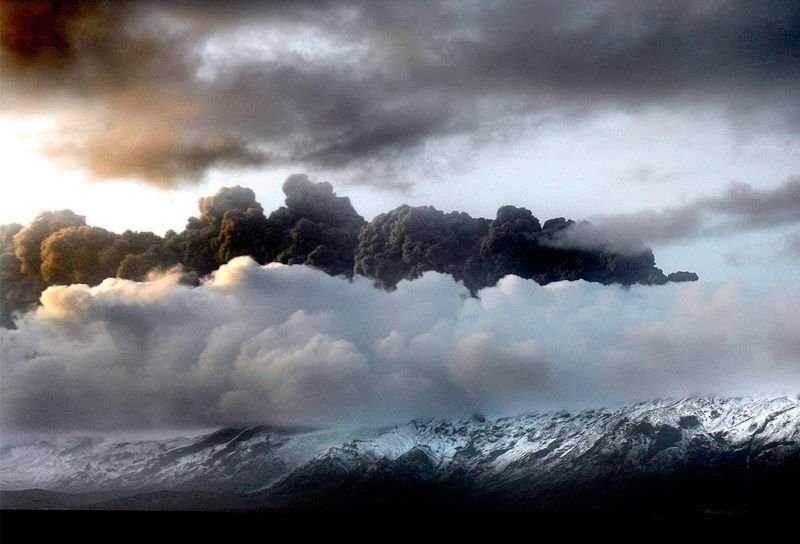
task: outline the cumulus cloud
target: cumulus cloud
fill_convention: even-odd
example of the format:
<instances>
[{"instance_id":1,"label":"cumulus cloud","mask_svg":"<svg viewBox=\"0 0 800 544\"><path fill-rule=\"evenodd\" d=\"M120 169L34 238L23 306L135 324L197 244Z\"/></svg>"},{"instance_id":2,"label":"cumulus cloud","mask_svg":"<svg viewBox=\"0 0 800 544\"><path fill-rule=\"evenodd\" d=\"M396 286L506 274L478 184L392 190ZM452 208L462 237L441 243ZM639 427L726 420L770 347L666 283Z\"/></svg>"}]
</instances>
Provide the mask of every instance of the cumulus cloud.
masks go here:
<instances>
[{"instance_id":1,"label":"cumulus cloud","mask_svg":"<svg viewBox=\"0 0 800 544\"><path fill-rule=\"evenodd\" d=\"M510 275L474 298L449 276L430 271L414 282L402 281L393 292L378 290L364 277L349 281L305 266L259 265L245 256L230 261L199 287L182 286L174 275L143 283L110 278L98 286L73 285L48 288L42 295L42 306L19 321L17 331L1 330L2 368L0 417L4 429L93 429L203 426L258 422L321 424L400 421L416 416L467 415L477 410L497 414L542 408L596 405L664 395L713 394L750 394L800 388L800 346L798 342L800 288L791 285L775 295L750 296L734 283L715 288L701 283L625 288L576 281L542 285Z\"/></svg>"},{"instance_id":2,"label":"cumulus cloud","mask_svg":"<svg viewBox=\"0 0 800 544\"><path fill-rule=\"evenodd\" d=\"M41 113L55 104L60 112L61 132L47 149L56 156L68 158L99 178L136 178L159 185L198 181L209 168L287 164L375 173L361 177L367 183L405 188L409 181L382 176L420 157L434 162L440 144L453 137L479 140L523 127L530 118L580 116L603 110L682 105L720 109L749 127L794 131L799 124L800 8L792 2L681 2L635 4L618 0L592 4L514 0L492 3L346 1L342 2L229 2L224 11L207 2L61 2L41 0L2 3L2 61L6 107Z\"/></svg>"},{"instance_id":3,"label":"cumulus cloud","mask_svg":"<svg viewBox=\"0 0 800 544\"><path fill-rule=\"evenodd\" d=\"M547 366L544 353L535 340L524 340L506 347L497 345L493 334L488 332L475 332L458 340L455 344L453 352L446 361L447 374L453 382L480 402L484 396L502 395L506 400L513 399L518 402L517 395L526 396L535 395L540 386L543 390L547 379Z\"/></svg>"}]
</instances>

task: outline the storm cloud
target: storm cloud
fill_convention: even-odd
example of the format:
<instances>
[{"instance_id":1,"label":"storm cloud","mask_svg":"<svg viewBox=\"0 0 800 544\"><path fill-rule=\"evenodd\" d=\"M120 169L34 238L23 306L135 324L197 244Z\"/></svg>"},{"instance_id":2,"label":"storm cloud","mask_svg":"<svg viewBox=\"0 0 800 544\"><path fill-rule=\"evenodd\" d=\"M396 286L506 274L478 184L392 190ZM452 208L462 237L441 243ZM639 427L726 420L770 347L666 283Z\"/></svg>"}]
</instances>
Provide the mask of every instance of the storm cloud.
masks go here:
<instances>
[{"instance_id":1,"label":"storm cloud","mask_svg":"<svg viewBox=\"0 0 800 544\"><path fill-rule=\"evenodd\" d=\"M472 143L523 131L536 120L584 117L602 111L674 106L718 110L745 130L794 131L800 124L800 7L794 2L632 3L619 1L584 3L508 1L493 3L352 1L340 2L229 2L224 9L206 2L3 2L2 62L6 105L18 112L53 113L58 106L59 128L45 147L50 156L81 168L97 179L131 178L162 186L198 182L210 168L291 165L349 171L356 180L384 187L407 188L412 181L396 174L419 162L435 162L455 146L463 158Z\"/></svg>"},{"instance_id":2,"label":"storm cloud","mask_svg":"<svg viewBox=\"0 0 800 544\"><path fill-rule=\"evenodd\" d=\"M799 292L795 285L776 295L749 295L736 285L673 284L659 288L606 286L578 281L542 285L510 275L473 298L451 277L430 271L414 282L402 281L392 293L376 289L363 277L351 282L305 266L265 265L243 256L228 263L197 289L180 285L175 275L144 283L112 278L93 288L83 285L51 287L43 294L41 307L18 322L18 330L0 330L2 353L2 426L8 430L146 428L218 425L247 422L326 424L366 421L391 422L424 415L500 414L540 408L597 405L652 397L698 394L756 394L800 387Z\"/></svg>"}]
</instances>

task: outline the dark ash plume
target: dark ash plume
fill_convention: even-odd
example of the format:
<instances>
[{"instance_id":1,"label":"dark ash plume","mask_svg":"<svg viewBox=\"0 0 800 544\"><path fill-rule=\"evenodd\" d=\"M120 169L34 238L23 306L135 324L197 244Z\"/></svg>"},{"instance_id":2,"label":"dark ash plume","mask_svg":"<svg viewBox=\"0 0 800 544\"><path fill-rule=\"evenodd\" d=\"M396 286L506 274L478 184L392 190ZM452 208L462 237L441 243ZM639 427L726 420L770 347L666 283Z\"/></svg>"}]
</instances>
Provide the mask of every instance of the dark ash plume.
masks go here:
<instances>
[{"instance_id":1,"label":"dark ash plume","mask_svg":"<svg viewBox=\"0 0 800 544\"><path fill-rule=\"evenodd\" d=\"M512 274L544 284L556 281L582 279L601 283L644 284L663 284L668 280L656 266L653 253L640 242L638 252L617 252L606 244L597 244L579 249L558 246L554 240L562 230L570 228L574 222L559 218L548 220L543 227L528 209L511 206L501 206L494 221L455 212L446 214L431 207L414 208L403 206L389 213L380 215L361 230L355 264L355 273L374 278L379 286L392 289L401 279L411 280L430 270L449 274L461 281L474 293L484 287L495 285L502 277Z\"/></svg>"},{"instance_id":2,"label":"dark ash plume","mask_svg":"<svg viewBox=\"0 0 800 544\"><path fill-rule=\"evenodd\" d=\"M21 224L14 223L0 226L0 327L14 328L13 317L15 312L24 311L35 305L40 291L38 284L31 281L21 270L21 263L15 254L14 237L24 228Z\"/></svg>"},{"instance_id":3,"label":"dark ash plume","mask_svg":"<svg viewBox=\"0 0 800 544\"><path fill-rule=\"evenodd\" d=\"M42 285L47 284L41 272L42 258L42 244L50 236L64 228L85 226L85 216L80 216L69 210L62 210L58 211L49 211L40 213L31 223L28 227L20 230L14 237L14 252L20 263L20 271L33 282Z\"/></svg>"},{"instance_id":4,"label":"dark ash plume","mask_svg":"<svg viewBox=\"0 0 800 544\"><path fill-rule=\"evenodd\" d=\"M668 274L667 279L671 282L676 282L697 281L699 278L697 274L692 272L684 271L678 271Z\"/></svg>"},{"instance_id":5,"label":"dark ash plume","mask_svg":"<svg viewBox=\"0 0 800 544\"><path fill-rule=\"evenodd\" d=\"M306 175L292 175L285 181L283 188L286 198L286 206L277 210L270 215L270 221L277 226L282 237L278 252L274 260L287 264L307 264L321 269L333 275L353 276L353 262L357 249L359 231L365 223L364 219L354 210L348 197L339 197L334 193L331 185L327 183L312 183Z\"/></svg>"},{"instance_id":6,"label":"dark ash plume","mask_svg":"<svg viewBox=\"0 0 800 544\"><path fill-rule=\"evenodd\" d=\"M462 282L473 294L511 274L543 284L564 280L584 280L609 284L663 284L669 280L655 265L653 253L638 240L637 251L616 251L613 245L599 238L593 246L565 247L558 236L574 228L590 228L562 218L547 220L543 227L528 209L502 206L493 221L458 212L444 213L432 207L402 206L367 222L355 211L348 197L337 196L330 184L311 182L306 175L291 175L283 184L286 205L266 216L253 191L239 186L221 188L216 194L199 199L199 217L191 217L182 233L168 232L163 238L149 232L115 233L85 224L85 218L67 210L40 213L28 227L6 224L1 232L3 326L13 326L13 314L31 308L48 285L98 284L110 276L141 281L179 267L184 283L198 285L203 278L236 257L249 256L259 263L305 264L336 276L367 276L384 289L394 289L401 280L414 280L427 271L443 272ZM698 279L688 273L677 273L669 278L679 281Z\"/></svg>"},{"instance_id":7,"label":"dark ash plume","mask_svg":"<svg viewBox=\"0 0 800 544\"><path fill-rule=\"evenodd\" d=\"M399 281L416 279L426 271L433 270L449 274L472 289L480 280L483 267L480 254L480 245L489 228L489 221L481 218L473 218L465 213L452 212L447 214L432 207L418 207L402 206L392 211L379 215L361 230L355 262L354 273L376 279L376 284L384 288L393 288Z\"/></svg>"}]
</instances>

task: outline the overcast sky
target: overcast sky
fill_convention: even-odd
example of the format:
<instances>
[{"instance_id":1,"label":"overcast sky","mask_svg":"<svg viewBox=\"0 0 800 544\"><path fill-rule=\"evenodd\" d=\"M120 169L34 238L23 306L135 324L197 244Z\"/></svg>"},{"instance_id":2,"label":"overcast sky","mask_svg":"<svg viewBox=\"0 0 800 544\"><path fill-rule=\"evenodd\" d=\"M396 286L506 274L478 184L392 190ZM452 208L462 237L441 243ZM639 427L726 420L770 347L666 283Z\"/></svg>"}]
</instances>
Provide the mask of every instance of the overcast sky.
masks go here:
<instances>
[{"instance_id":1,"label":"overcast sky","mask_svg":"<svg viewBox=\"0 0 800 544\"><path fill-rule=\"evenodd\" d=\"M282 205L281 183L293 172L331 183L367 219L405 203L492 217L501 204L525 205L541 220L561 216L603 224L609 232L643 237L663 270L695 270L710 290L736 284L737 291L766 297L797 285L800 260L800 3L788 1L681 0L668 2L456 1L368 2L72 2L58 9L50 2L3 3L0 139L4 169L0 221L28 223L40 210L70 208L93 224L115 230L181 230L188 216L197 214L197 199L228 185L250 186L267 211ZM781 358L799 364L797 346L788 344ZM507 351L535 349L516 336ZM466 335L463 342L489 342L486 337ZM453 350L468 349L455 338Z\"/></svg>"},{"instance_id":2,"label":"overcast sky","mask_svg":"<svg viewBox=\"0 0 800 544\"><path fill-rule=\"evenodd\" d=\"M722 197L735 183L766 191L778 190L799 173L800 145L800 10L795 2L684 1L652 3L604 2L353 2L227 2L224 8L209 2L73 2L57 11L43 1L27 8L4 7L2 110L0 136L6 171L0 221L26 223L40 210L70 207L94 224L115 230L180 230L201 197L233 183L252 187L267 211L281 205L280 185L287 175L300 171L319 181L330 181L367 218L402 204L427 205L489 217L503 204L526 206L542 219L558 216L580 219L663 210L668 214L689 203ZM664 269L695 268L704 276L755 278L753 263L768 263L763 273L783 279L797 256L798 191L793 192L793 216L776 224L741 222L722 231L706 228L722 212L708 207L684 235L647 237ZM756 236L761 229L772 229L766 245ZM695 251L709 237L712 250Z\"/></svg>"}]
</instances>

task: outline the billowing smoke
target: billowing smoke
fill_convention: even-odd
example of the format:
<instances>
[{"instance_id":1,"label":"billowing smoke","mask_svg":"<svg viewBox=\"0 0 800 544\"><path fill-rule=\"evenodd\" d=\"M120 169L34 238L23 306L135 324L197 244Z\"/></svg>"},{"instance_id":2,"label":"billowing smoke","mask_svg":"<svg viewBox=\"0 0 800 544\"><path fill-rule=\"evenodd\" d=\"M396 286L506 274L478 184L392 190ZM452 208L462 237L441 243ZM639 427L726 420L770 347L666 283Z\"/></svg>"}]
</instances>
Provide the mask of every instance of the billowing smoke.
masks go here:
<instances>
[{"instance_id":1,"label":"billowing smoke","mask_svg":"<svg viewBox=\"0 0 800 544\"><path fill-rule=\"evenodd\" d=\"M77 215L70 210L62 210L53 212L44 212L38 215L29 226L21 230L14 236L13 241L15 254L20 262L20 271L33 281L40 283L46 283L42 274L41 265L43 260L42 255L42 245L47 238L64 228L85 226L85 217Z\"/></svg>"},{"instance_id":2,"label":"billowing smoke","mask_svg":"<svg viewBox=\"0 0 800 544\"><path fill-rule=\"evenodd\" d=\"M473 289L482 282L483 265L480 254L481 244L489 229L490 221L482 218L472 218L468 214L455 212L447 214L432 207L418 207L402 206L392 211L378 216L361 230L358 251L355 260L355 273L374 278L379 286L392 288L403 279L415 279L426 271L433 270L450 274Z\"/></svg>"},{"instance_id":3,"label":"billowing smoke","mask_svg":"<svg viewBox=\"0 0 800 544\"><path fill-rule=\"evenodd\" d=\"M0 320L5 328L13 326L13 315L34 307L41 292L49 285L80 283L96 285L106 278L118 276L129 277L130 261L143 253L157 251L165 242L155 234L127 231L120 235L98 227L86 226L85 217L68 210L41 212L27 227L4 225L2 229L0 300ZM158 263L153 262L142 275L142 280Z\"/></svg>"},{"instance_id":4,"label":"billowing smoke","mask_svg":"<svg viewBox=\"0 0 800 544\"><path fill-rule=\"evenodd\" d=\"M94 288L83 285L51 287L44 292L41 307L18 322L18 330L0 330L2 370L0 418L4 429L99 429L219 425L249 422L324 424L343 422L390 422L428 415L498 414L533 409L595 405L662 396L698 394L751 394L800 388L799 291L796 285L773 295L750 296L734 284L715 287L699 283L627 288L577 281L542 285L510 275L472 297L452 277L429 271L415 281L400 281L394 291L375 290L370 279L333 277L307 266L260 265L243 256L221 267L199 287L183 286L175 273L147 283L110 278Z\"/></svg>"},{"instance_id":5,"label":"billowing smoke","mask_svg":"<svg viewBox=\"0 0 800 544\"><path fill-rule=\"evenodd\" d=\"M643 284L662 284L669 280L656 266L652 252L639 240L635 250L626 248L622 251L611 245L598 241L578 247L562 244L558 237L564 231L574 228L574 222L559 218L546 221L543 227L529 209L510 206L501 207L493 221L456 212L446 214L431 207L402 207L378 216L361 230L355 264L355 273L375 278L378 285L391 288L403 279L413 279L430 270L446 273L463 282L474 293L481 288L494 285L506 275L512 274L544 284L556 281L581 279L603 283Z\"/></svg>"},{"instance_id":6,"label":"billowing smoke","mask_svg":"<svg viewBox=\"0 0 800 544\"><path fill-rule=\"evenodd\" d=\"M224 10L209 2L127 2L36 0L0 3L4 105L17 112L53 116L59 124L45 150L52 157L76 165L98 179L130 178L161 186L199 182L208 169L279 165L352 170L365 184L407 186L385 174L422 161L436 162L438 152L454 139L482 140L522 129L541 118L562 119L608 111L635 111L645 107L688 108L721 111L750 130L767 130L796 131L800 117L798 106L800 8L793 2L728 0L704 4L686 0L655 4L612 0L587 6L581 3L517 0L459 5L443 0L409 4L359 0L336 2L228 2Z\"/></svg>"},{"instance_id":7,"label":"billowing smoke","mask_svg":"<svg viewBox=\"0 0 800 544\"><path fill-rule=\"evenodd\" d=\"M15 312L28 310L35 305L41 292L48 284L42 275L42 255L41 246L48 237L62 229L85 225L85 218L67 210L40 213L27 228L16 224L2 226L2 253L0 259L0 324L4 327L14 326L12 317Z\"/></svg>"},{"instance_id":8,"label":"billowing smoke","mask_svg":"<svg viewBox=\"0 0 800 544\"><path fill-rule=\"evenodd\" d=\"M353 260L359 241L359 231L366 221L354 210L348 197L339 197L334 193L331 185L327 183L313 183L304 175L293 175L288 178L283 186L286 197L286 206L277 210L270 215L270 219L284 234L284 239L280 246L281 250L273 259L279 262L289 264L309 264L335 275L339 274L353 276Z\"/></svg>"},{"instance_id":9,"label":"billowing smoke","mask_svg":"<svg viewBox=\"0 0 800 544\"><path fill-rule=\"evenodd\" d=\"M41 269L42 278L49 285L67 285L75 283L94 285L106 278L115 276L119 264L125 255L124 249L115 244L119 235L98 227L81 226L61 229L46 238L41 245L42 258Z\"/></svg>"},{"instance_id":10,"label":"billowing smoke","mask_svg":"<svg viewBox=\"0 0 800 544\"><path fill-rule=\"evenodd\" d=\"M639 241L636 251L616 252L603 244L592 248L557 247L554 238L574 223L559 217L541 224L527 208L501 207L494 221L456 212L446 214L433 208L403 206L366 223L346 197L336 195L329 183L315 183L299 173L285 180L286 205L266 216L253 191L239 186L222 188L214 195L199 199L199 216L190 218L182 233L169 232L162 238L149 232L127 231L120 235L98 227L85 226L85 218L68 210L41 213L27 228L4 227L3 273L8 279L1 286L4 326L13 326L13 314L29 309L47 285L96 284L111 276L140 281L179 267L184 283L193 284L237 256L249 256L261 263L307 264L333 275L362 275L374 279L378 286L390 289L403 279L415 279L428 270L446 273L465 284L472 294L511 273L544 284L555 281L582 279L604 283L661 284L669 280L655 265L653 253ZM672 276L676 282L693 278L686 276Z\"/></svg>"},{"instance_id":11,"label":"billowing smoke","mask_svg":"<svg viewBox=\"0 0 800 544\"><path fill-rule=\"evenodd\" d=\"M15 235L24 228L21 224L14 223L0 226L0 327L13 328L12 312L20 310L27 310L35 305L41 289L39 285L32 282L21 270L21 261L16 257L13 241Z\"/></svg>"}]
</instances>

